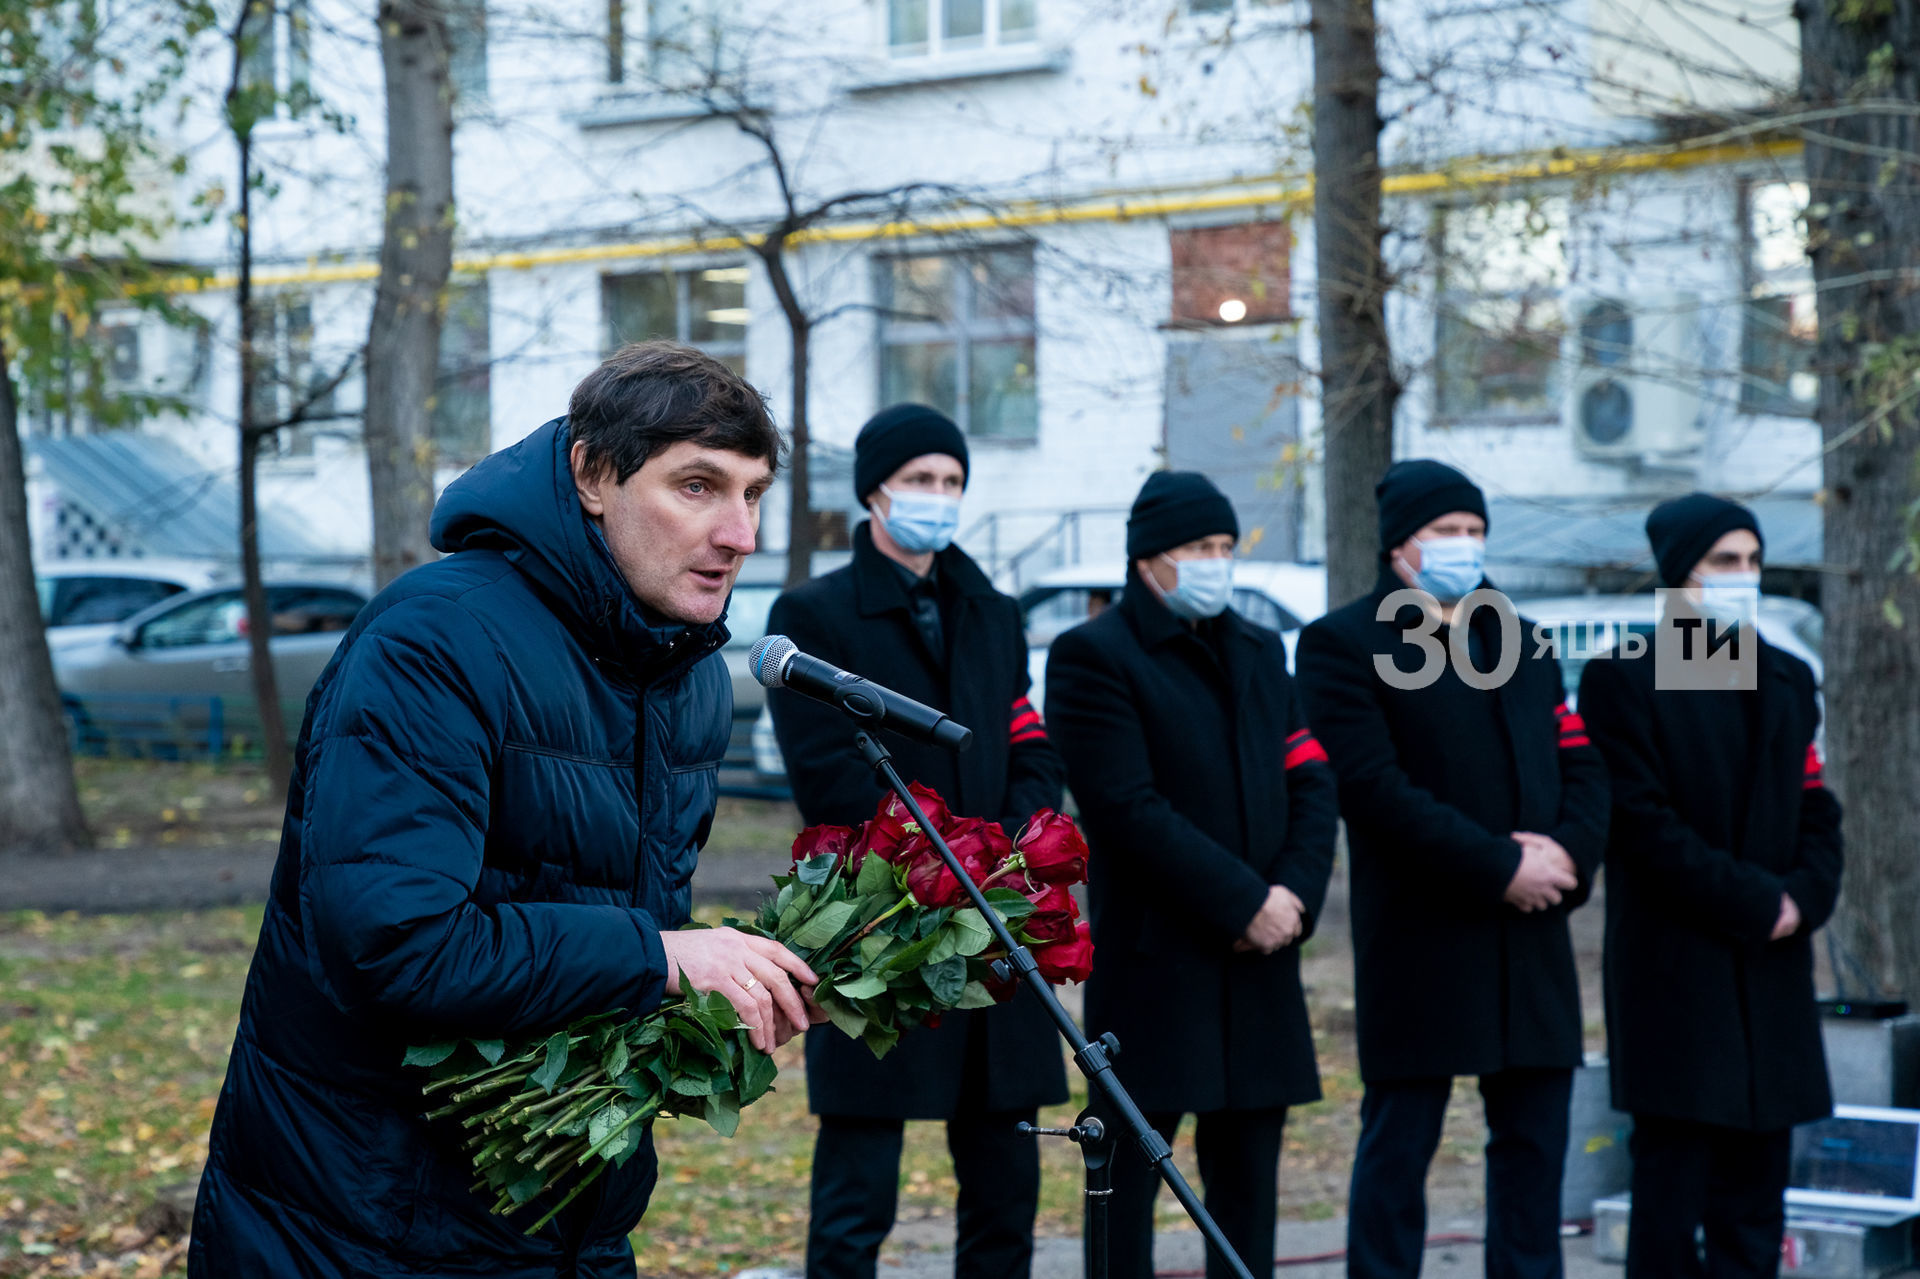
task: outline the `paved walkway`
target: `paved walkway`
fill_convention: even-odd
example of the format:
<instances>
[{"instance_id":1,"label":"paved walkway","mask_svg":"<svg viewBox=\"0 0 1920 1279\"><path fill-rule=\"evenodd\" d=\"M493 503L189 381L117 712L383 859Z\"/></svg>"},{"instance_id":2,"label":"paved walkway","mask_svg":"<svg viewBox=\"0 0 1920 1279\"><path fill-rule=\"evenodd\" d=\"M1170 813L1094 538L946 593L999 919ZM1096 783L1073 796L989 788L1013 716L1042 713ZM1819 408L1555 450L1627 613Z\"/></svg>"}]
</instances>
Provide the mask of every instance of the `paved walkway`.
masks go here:
<instances>
[{"instance_id":1,"label":"paved walkway","mask_svg":"<svg viewBox=\"0 0 1920 1279\"><path fill-rule=\"evenodd\" d=\"M1283 1279L1344 1279L1344 1218L1317 1222L1281 1222L1275 1234L1276 1269ZM883 1279L950 1279L953 1273L952 1225L929 1223L902 1239L891 1241L879 1271ZM1204 1243L1196 1230L1162 1231L1156 1238L1156 1273L1159 1279L1200 1279L1204 1274ZM1476 1242L1445 1242L1428 1248L1421 1279L1483 1279L1485 1249ZM1038 1241L1032 1279L1084 1279L1079 1239L1057 1238ZM1565 1240L1566 1279L1623 1279L1623 1268L1595 1259L1591 1236ZM1479 1239L1484 1223L1474 1220L1436 1221L1431 1226L1436 1239ZM797 1272L764 1269L741 1272L734 1279L799 1279Z\"/></svg>"}]
</instances>

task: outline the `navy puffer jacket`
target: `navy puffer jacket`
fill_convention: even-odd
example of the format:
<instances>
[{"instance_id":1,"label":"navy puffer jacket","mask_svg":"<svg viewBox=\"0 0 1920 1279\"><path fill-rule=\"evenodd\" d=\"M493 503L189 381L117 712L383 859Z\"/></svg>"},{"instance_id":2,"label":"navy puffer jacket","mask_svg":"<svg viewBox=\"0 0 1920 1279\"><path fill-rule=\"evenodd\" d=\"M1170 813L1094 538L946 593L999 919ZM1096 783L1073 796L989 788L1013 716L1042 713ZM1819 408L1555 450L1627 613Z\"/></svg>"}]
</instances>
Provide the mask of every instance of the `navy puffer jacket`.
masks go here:
<instances>
[{"instance_id":1,"label":"navy puffer jacket","mask_svg":"<svg viewBox=\"0 0 1920 1279\"><path fill-rule=\"evenodd\" d=\"M482 462L448 489L433 513L433 544L452 555L403 575L363 610L309 699L281 848L197 1202L188 1269L198 1279L310 1276L633 1276L628 1234L643 1214L658 1171L650 1145L597 1183L532 1240L520 1233L547 1205L508 1219L490 1216L454 1133L422 1120L421 1073L400 1068L406 1045L438 1037L535 1035L603 1009L651 1010L662 996L667 966L658 933L686 923L696 856L709 831L733 704L719 649L725 627L650 627L580 511L568 469L564 418Z\"/></svg>"}]
</instances>

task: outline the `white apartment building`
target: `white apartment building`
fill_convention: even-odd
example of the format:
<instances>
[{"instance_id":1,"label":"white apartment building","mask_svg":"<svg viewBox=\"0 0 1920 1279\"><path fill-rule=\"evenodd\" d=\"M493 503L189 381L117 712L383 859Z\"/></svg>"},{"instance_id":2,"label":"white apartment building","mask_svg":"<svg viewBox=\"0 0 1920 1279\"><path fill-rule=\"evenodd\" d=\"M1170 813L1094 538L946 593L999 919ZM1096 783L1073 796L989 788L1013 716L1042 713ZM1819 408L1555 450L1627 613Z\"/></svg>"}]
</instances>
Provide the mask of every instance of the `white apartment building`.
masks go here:
<instances>
[{"instance_id":1,"label":"white apartment building","mask_svg":"<svg viewBox=\"0 0 1920 1279\"><path fill-rule=\"evenodd\" d=\"M1061 562L1119 558L1125 509L1147 472L1166 466L1208 470L1237 501L1251 556L1311 560L1322 556L1310 165L1311 49L1303 0L604 0L546 7L523 0L464 0L454 60L459 231L437 402L443 479L564 411L569 389L618 341L658 334L696 343L738 366L790 418L789 327L764 269L743 243L787 211L838 202L789 249L790 272L814 328L808 413L822 464L814 488L830 539L844 539L851 501L844 454L865 417L900 398L939 404L966 428L974 457L962 540L1010 588ZM1459 464L1494 497L1494 558L1511 586L1565 590L1641 558L1640 517L1658 496L1703 486L1759 502L1776 564L1818 562L1819 447L1808 368L1813 298L1795 216L1805 199L1794 147L1706 125L1789 89L1797 57L1786 3L1634 6L1623 0L1383 0L1391 329L1404 384L1395 451ZM384 104L372 21L346 0L280 0L248 72L302 92L256 135L270 192L256 198L256 268L273 344L277 404L326 379L366 341L381 218ZM118 378L175 389L186 412L141 427L175 484L232 468L236 385L230 228L218 217L180 231L165 251L215 276L190 302L207 320L200 333L103 316ZM350 374L313 421L285 434L261 472L267 504L290 527L283 558L364 557L369 537L358 374ZM41 468L42 553L137 552L151 512L90 509L83 478L56 482ZM183 211L237 181L218 119L196 108L179 130L192 167L170 194ZM87 424L44 411L33 422L50 463L64 446ZM195 101L216 102L228 54L211 40ZM786 523L776 498L762 540L783 550Z\"/></svg>"}]
</instances>

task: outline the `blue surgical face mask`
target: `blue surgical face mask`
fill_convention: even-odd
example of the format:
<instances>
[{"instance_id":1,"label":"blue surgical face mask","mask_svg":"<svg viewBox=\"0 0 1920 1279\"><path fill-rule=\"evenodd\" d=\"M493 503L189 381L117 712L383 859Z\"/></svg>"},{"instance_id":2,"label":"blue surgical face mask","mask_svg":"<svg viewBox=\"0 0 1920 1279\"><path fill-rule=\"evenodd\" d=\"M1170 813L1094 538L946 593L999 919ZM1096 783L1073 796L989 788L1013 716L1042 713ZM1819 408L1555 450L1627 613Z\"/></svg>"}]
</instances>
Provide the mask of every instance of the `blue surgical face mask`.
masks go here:
<instances>
[{"instance_id":1,"label":"blue surgical face mask","mask_svg":"<svg viewBox=\"0 0 1920 1279\"><path fill-rule=\"evenodd\" d=\"M1485 546L1483 539L1471 536L1450 536L1419 540L1421 566L1416 575L1418 585L1442 602L1456 601L1475 589L1484 578Z\"/></svg>"},{"instance_id":2,"label":"blue surgical face mask","mask_svg":"<svg viewBox=\"0 0 1920 1279\"><path fill-rule=\"evenodd\" d=\"M1703 616L1729 626L1738 623L1752 625L1756 621L1760 590L1760 573L1737 571L1695 576L1701 587L1697 607Z\"/></svg>"},{"instance_id":3,"label":"blue surgical face mask","mask_svg":"<svg viewBox=\"0 0 1920 1279\"><path fill-rule=\"evenodd\" d=\"M909 554L918 555L942 551L951 544L957 532L960 518L960 500L946 495L906 491L897 493L882 485L880 491L889 498L889 511L879 518L896 545Z\"/></svg>"},{"instance_id":4,"label":"blue surgical face mask","mask_svg":"<svg viewBox=\"0 0 1920 1279\"><path fill-rule=\"evenodd\" d=\"M1225 610L1230 600L1233 586L1233 561L1231 557L1198 558L1174 561L1162 555L1177 571L1177 584L1173 590L1159 592L1161 599L1176 617L1192 621L1216 617Z\"/></svg>"}]
</instances>

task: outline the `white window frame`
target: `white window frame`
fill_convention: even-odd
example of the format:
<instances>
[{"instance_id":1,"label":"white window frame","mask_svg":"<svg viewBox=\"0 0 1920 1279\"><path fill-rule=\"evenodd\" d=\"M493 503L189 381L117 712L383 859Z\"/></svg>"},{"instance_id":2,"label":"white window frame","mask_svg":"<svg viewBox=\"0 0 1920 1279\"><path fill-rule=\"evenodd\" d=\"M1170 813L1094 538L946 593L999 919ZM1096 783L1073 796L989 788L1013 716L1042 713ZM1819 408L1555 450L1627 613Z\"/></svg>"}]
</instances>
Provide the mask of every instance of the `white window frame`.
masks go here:
<instances>
[{"instance_id":1,"label":"white window frame","mask_svg":"<svg viewBox=\"0 0 1920 1279\"><path fill-rule=\"evenodd\" d=\"M885 399L886 361L890 347L952 344L955 352L955 421L969 441L1025 448L1037 444L1040 428L1038 409L1039 329L1038 263L1029 258L1034 275L1034 311L1022 320L1005 317L982 319L971 316L974 283L970 271L957 268L971 259L996 250L1025 249L1031 254L1031 245L984 245L973 249L892 252L873 258L877 293L883 300L876 337L876 388ZM1032 434L1018 435L978 432L973 422L972 387L973 348L979 344L1023 339L1033 341L1036 411ZM952 326L937 321L895 318L887 312L892 303L890 276L896 261L934 256L952 260L952 308L959 322Z\"/></svg>"},{"instance_id":2,"label":"white window frame","mask_svg":"<svg viewBox=\"0 0 1920 1279\"><path fill-rule=\"evenodd\" d=\"M985 11L982 34L976 40L969 36L964 44L952 44L943 36L946 6L953 0L919 0L926 5L927 23L927 41L923 44L895 44L892 39L891 21L893 4L898 0L882 0L878 5L879 45L889 58L906 60L971 55L993 50L1034 46L1039 41L1041 21L1039 9L1044 0L1030 0L1035 10L1035 23L1011 40L1003 38L1001 15L1006 0L981 0Z\"/></svg>"},{"instance_id":3,"label":"white window frame","mask_svg":"<svg viewBox=\"0 0 1920 1279\"><path fill-rule=\"evenodd\" d=\"M722 360L737 357L744 369L747 361L752 320L746 295L752 285L750 277L743 279L743 308L750 312L738 340L696 341L692 335L693 314L691 302L693 276L708 271L750 272L745 259L728 259L676 263L665 263L636 271L610 271L602 273L601 340L604 356L614 350L612 327L606 311L606 290L609 283L618 279L649 275L668 275L673 282L675 318L674 340Z\"/></svg>"}]
</instances>

